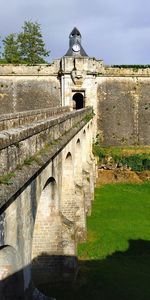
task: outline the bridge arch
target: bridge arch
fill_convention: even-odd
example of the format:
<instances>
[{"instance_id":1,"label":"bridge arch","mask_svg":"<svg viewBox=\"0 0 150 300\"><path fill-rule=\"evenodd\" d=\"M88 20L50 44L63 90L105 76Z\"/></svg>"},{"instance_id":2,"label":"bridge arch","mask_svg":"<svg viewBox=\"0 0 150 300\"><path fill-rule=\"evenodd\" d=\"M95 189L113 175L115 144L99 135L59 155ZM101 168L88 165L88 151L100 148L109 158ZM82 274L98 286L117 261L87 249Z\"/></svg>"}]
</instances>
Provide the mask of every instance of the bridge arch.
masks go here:
<instances>
[{"instance_id":1,"label":"bridge arch","mask_svg":"<svg viewBox=\"0 0 150 300\"><path fill-rule=\"evenodd\" d=\"M74 178L76 183L81 184L82 184L82 157L81 142L79 138L78 138L75 144L75 151L74 166Z\"/></svg>"},{"instance_id":2,"label":"bridge arch","mask_svg":"<svg viewBox=\"0 0 150 300\"><path fill-rule=\"evenodd\" d=\"M61 237L61 223L59 214L58 209L58 189L56 181L54 177L50 177L45 184L39 200L35 222L33 235L32 248L32 278L36 286L37 285L55 280L57 281L58 272L57 267L58 269L58 261L55 255L59 254L58 253L58 245L60 241Z\"/></svg>"},{"instance_id":3,"label":"bridge arch","mask_svg":"<svg viewBox=\"0 0 150 300\"><path fill-rule=\"evenodd\" d=\"M75 220L76 224L76 238L78 241L79 242L85 240L86 224L85 205L84 199L83 184L83 175L82 156L82 149L83 145L80 138L78 138L75 145L75 152L74 171L75 191L75 197L76 207L76 212L75 216L76 216Z\"/></svg>"},{"instance_id":4,"label":"bridge arch","mask_svg":"<svg viewBox=\"0 0 150 300\"><path fill-rule=\"evenodd\" d=\"M91 211L91 203L93 199L94 190L93 177L93 170L92 151L92 140L91 142L92 136L92 131L91 126L88 125L90 124L87 124L86 129L84 129L82 137L83 137L82 142L83 143L82 150L83 168L83 187L85 203L85 208L86 214L90 215ZM86 148L86 152L85 150Z\"/></svg>"},{"instance_id":5,"label":"bridge arch","mask_svg":"<svg viewBox=\"0 0 150 300\"><path fill-rule=\"evenodd\" d=\"M68 152L66 156L66 160L68 164L69 162L70 161L72 160L72 157L71 152Z\"/></svg>"},{"instance_id":6,"label":"bridge arch","mask_svg":"<svg viewBox=\"0 0 150 300\"><path fill-rule=\"evenodd\" d=\"M4 299L21 299L24 291L24 290L23 270L21 268L21 264L20 259L17 252L12 246L8 245L3 245L5 246L0 247L0 296Z\"/></svg>"},{"instance_id":7,"label":"bridge arch","mask_svg":"<svg viewBox=\"0 0 150 300\"><path fill-rule=\"evenodd\" d=\"M64 155L62 170L62 184L61 203L61 210L65 217L72 221L73 221L75 216L74 207L74 168L73 157L70 151L68 151L67 154L65 152Z\"/></svg>"}]
</instances>

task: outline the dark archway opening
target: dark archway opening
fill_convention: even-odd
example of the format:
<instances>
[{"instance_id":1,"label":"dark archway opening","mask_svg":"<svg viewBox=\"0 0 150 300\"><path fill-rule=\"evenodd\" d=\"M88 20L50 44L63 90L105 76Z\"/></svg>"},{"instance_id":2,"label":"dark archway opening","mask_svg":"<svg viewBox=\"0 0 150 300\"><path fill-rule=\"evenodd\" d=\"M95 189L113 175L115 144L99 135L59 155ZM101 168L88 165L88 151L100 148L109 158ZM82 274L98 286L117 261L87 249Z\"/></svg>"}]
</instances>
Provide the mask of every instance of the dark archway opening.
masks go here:
<instances>
[{"instance_id":1,"label":"dark archway opening","mask_svg":"<svg viewBox=\"0 0 150 300\"><path fill-rule=\"evenodd\" d=\"M80 109L82 109L84 106L84 98L82 94L80 93L75 93L73 96L73 100L74 104L73 108L77 110Z\"/></svg>"}]
</instances>

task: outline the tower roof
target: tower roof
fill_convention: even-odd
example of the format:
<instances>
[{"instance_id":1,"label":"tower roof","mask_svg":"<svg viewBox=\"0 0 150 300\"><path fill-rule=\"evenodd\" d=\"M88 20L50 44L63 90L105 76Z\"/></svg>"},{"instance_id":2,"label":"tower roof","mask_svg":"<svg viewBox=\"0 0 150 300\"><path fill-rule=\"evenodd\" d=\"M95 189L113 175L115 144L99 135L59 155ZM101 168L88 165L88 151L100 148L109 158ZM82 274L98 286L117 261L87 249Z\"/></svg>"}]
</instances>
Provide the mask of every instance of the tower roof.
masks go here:
<instances>
[{"instance_id":1,"label":"tower roof","mask_svg":"<svg viewBox=\"0 0 150 300\"><path fill-rule=\"evenodd\" d=\"M81 34L77 28L75 27L74 27L69 36L69 48L66 54L64 55L67 56L80 57L84 56L88 56L84 50L81 44L81 40L82 38ZM79 46L78 48L80 49L76 50L74 49L74 45Z\"/></svg>"},{"instance_id":2,"label":"tower roof","mask_svg":"<svg viewBox=\"0 0 150 300\"><path fill-rule=\"evenodd\" d=\"M74 27L70 34L70 36L79 35L81 36L81 34L77 28L75 27Z\"/></svg>"}]
</instances>

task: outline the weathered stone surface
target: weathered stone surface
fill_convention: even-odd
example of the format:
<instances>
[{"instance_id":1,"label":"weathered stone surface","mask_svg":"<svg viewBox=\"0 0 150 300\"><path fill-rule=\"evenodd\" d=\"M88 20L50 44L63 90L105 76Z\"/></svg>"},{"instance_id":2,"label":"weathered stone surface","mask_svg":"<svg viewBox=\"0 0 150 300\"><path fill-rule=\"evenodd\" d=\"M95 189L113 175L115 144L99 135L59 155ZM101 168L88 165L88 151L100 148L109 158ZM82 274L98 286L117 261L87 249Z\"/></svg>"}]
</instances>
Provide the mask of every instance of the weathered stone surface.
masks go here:
<instances>
[{"instance_id":1,"label":"weathered stone surface","mask_svg":"<svg viewBox=\"0 0 150 300\"><path fill-rule=\"evenodd\" d=\"M78 111L67 112L62 109L63 114L53 117L40 120L27 125L13 128L11 123L9 128L1 133L2 157L2 166L7 169L9 163L14 173L11 184L6 185L2 183L0 192L1 214L0 224L2 231L0 242L0 254L3 259L2 263L7 265L6 258L4 254L5 245L10 245L11 249L15 249L17 256L20 258L19 263L15 268L13 260L11 260L11 271L9 281L16 276L14 272L22 271L23 276L22 283L25 290L28 290L33 280L34 285L39 285L47 283L53 285L57 282L74 280L74 274L77 267L76 248L77 241L85 239L86 233L84 194L81 190L84 184L83 175L83 161L86 162L91 155L87 152L92 150L87 139L92 139L92 123L85 117L92 112L92 108L88 107ZM45 144L50 145L43 152L39 152L38 161L34 161L30 164L20 165L16 170L17 162L17 158L29 154L33 155L35 149L43 150ZM35 295L33 299L48 299L36 290ZM9 160L5 161L5 155ZM26 116L21 114L23 119ZM49 127L51 135L49 137ZM91 192L89 200L91 200Z\"/></svg>"},{"instance_id":2,"label":"weathered stone surface","mask_svg":"<svg viewBox=\"0 0 150 300\"><path fill-rule=\"evenodd\" d=\"M17 114L0 117L2 131L0 136L1 144L1 168L3 173L14 172L11 182L1 185L0 198L1 210L0 227L1 231L0 240L0 251L2 275L2 288L5 288L6 279L12 280L18 274L19 285L27 291L32 284L46 283L48 279L51 285L55 282L60 280L64 281L73 280L77 265L76 248L77 241L84 240L86 235L86 214L91 214L91 203L94 193L94 184L96 177L95 163L92 153L92 142L98 132L103 144L112 145L149 144L150 140L149 127L149 87L150 69L140 70L104 67L103 62L88 58L80 58L64 57L50 66L0 66L0 104L1 114L15 112L47 108L47 111L31 112L21 112ZM65 109L55 108L55 116L51 114L50 108L63 105L73 107L73 96L78 93L82 96L83 104L86 108L71 112ZM86 116L93 110L89 105L93 106L96 115L91 122ZM47 299L35 289L34 297L40 299ZM120 180L118 171L112 174L116 180ZM101 170L101 172L114 172L114 170ZM9 261L5 253L5 247L8 251ZM31 162L23 163L30 158ZM14 291L16 286L13 280ZM0 289L0 298L3 295ZM58 115L61 110L62 114Z\"/></svg>"},{"instance_id":3,"label":"weathered stone surface","mask_svg":"<svg viewBox=\"0 0 150 300\"><path fill-rule=\"evenodd\" d=\"M86 181L86 187L90 194L88 201L89 206L92 199L93 192L92 177L93 171L92 160L89 166L89 157L92 156L91 150L93 126L91 121L85 119L86 114L91 111L91 108L87 108L80 111L70 113L71 119L71 129L61 137L58 144L54 145L50 150L41 155L41 166L36 162L30 165L26 165L16 171L10 185L1 185L1 212L0 227L2 231L0 242L0 255L2 258L2 266L7 264L7 259L4 253L5 246L10 245L10 251L14 249L19 261L15 265L15 259L11 259L12 255L10 254L12 272L8 281L8 286L12 278L16 278L16 273L19 274L19 281L25 290L29 291L30 287L38 284L39 291L41 285L47 283L51 285L61 281L65 282L73 281L77 269L76 246L77 242L85 239L86 234L85 195L81 190L84 186L83 169L86 162L89 167L89 175L90 179ZM35 299L48 299L40 293L36 290ZM4 284L2 288L5 287L6 278L4 272L3 276ZM77 116L78 126L75 126L74 119ZM63 130L68 128L69 123L64 126ZM64 120L68 121L64 115ZM88 190L88 183L90 186Z\"/></svg>"},{"instance_id":4,"label":"weathered stone surface","mask_svg":"<svg viewBox=\"0 0 150 300\"><path fill-rule=\"evenodd\" d=\"M47 108L60 106L60 83L57 76L59 69L59 62L55 61L52 65L24 66L16 66L10 65L0 66L0 114L10 113L35 109Z\"/></svg>"},{"instance_id":5,"label":"weathered stone surface","mask_svg":"<svg viewBox=\"0 0 150 300\"><path fill-rule=\"evenodd\" d=\"M51 108L35 110L31 110L22 112L0 115L0 131L5 130L12 128L18 127L26 124L30 124L33 122L46 119L50 117L53 117L59 114L65 113L70 111L70 108L68 107L57 107L55 108Z\"/></svg>"},{"instance_id":6,"label":"weathered stone surface","mask_svg":"<svg viewBox=\"0 0 150 300\"><path fill-rule=\"evenodd\" d=\"M99 79L98 90L98 117L97 115L98 132L101 143L105 145L119 145L123 146L128 145L150 145L150 113L149 100L148 96L150 91L149 84L150 79L146 78L139 78L139 79L132 77L123 78L117 77L109 77L102 80Z\"/></svg>"},{"instance_id":7,"label":"weathered stone surface","mask_svg":"<svg viewBox=\"0 0 150 300\"><path fill-rule=\"evenodd\" d=\"M82 125L82 121L86 115L93 110L90 108L85 108L85 109L78 111L64 113L58 116L53 117L26 125L15 128L11 128L5 131L1 131L0 140L0 149L2 150L0 154L1 174L3 174L7 172L11 172L15 170L17 166L23 165L24 161L29 158L33 156L39 151L47 144L52 145L55 139L55 144L59 145L59 141L56 141L63 135L72 128L76 127L80 127L80 121Z\"/></svg>"},{"instance_id":8,"label":"weathered stone surface","mask_svg":"<svg viewBox=\"0 0 150 300\"><path fill-rule=\"evenodd\" d=\"M83 106L87 106L92 105L96 114L94 122L95 134L99 134L101 140L104 145L146 145L150 144L150 126L149 122L150 118L149 98L150 68L139 68L135 67L126 68L105 66L103 61L87 57L71 57L65 56L60 60L56 60L52 65L26 66L14 66L12 65L0 66L0 114L28 110L32 110L44 108L50 108L60 106L70 106L73 110L74 106L73 96L78 92L83 98Z\"/></svg>"},{"instance_id":9,"label":"weathered stone surface","mask_svg":"<svg viewBox=\"0 0 150 300\"><path fill-rule=\"evenodd\" d=\"M148 96L150 89L150 68L126 68L105 66L102 61L97 61L91 58L80 58L62 57L62 87L62 101L63 105L68 105L73 108L75 104L73 100L74 95L78 93L82 95L84 100L83 105L87 106L92 105L96 115L94 120L95 134L99 135L100 140L103 145L150 145L150 126L149 122L150 118L150 112Z\"/></svg>"}]
</instances>

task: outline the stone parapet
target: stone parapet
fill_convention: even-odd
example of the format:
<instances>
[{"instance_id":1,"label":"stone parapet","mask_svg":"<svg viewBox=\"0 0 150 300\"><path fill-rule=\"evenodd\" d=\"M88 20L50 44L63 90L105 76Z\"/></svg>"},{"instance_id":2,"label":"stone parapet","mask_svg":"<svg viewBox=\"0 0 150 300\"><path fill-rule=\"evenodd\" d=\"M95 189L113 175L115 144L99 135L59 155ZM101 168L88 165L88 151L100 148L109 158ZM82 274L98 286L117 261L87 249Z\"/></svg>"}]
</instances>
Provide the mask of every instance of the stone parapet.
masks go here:
<instances>
[{"instance_id":1,"label":"stone parapet","mask_svg":"<svg viewBox=\"0 0 150 300\"><path fill-rule=\"evenodd\" d=\"M8 172L13 172L16 168L18 166L22 165L28 159L33 156L39 151L45 147L45 145L52 145L57 142L59 138L60 138L67 132L72 128L78 126L79 123L84 119L86 115L92 112L92 108L88 107L77 111L67 112L57 116L48 118L45 120L41 120L37 122L19 127L1 131L0 136L0 147L1 151L0 156L1 174L4 174Z\"/></svg>"},{"instance_id":2,"label":"stone parapet","mask_svg":"<svg viewBox=\"0 0 150 300\"><path fill-rule=\"evenodd\" d=\"M65 113L70 111L70 108L68 107L57 107L55 108L49 108L33 110L26 111L22 112L0 115L0 131L5 130L16 127L20 126L34 122L44 119L60 114Z\"/></svg>"},{"instance_id":3,"label":"stone parapet","mask_svg":"<svg viewBox=\"0 0 150 300\"><path fill-rule=\"evenodd\" d=\"M111 66L107 66L105 65L103 69L97 69L97 74L98 76L115 77L126 77L130 76L137 77L149 77L150 75L150 68L148 67L139 67L135 65L134 67L134 65L130 67L117 66L115 67Z\"/></svg>"},{"instance_id":4,"label":"stone parapet","mask_svg":"<svg viewBox=\"0 0 150 300\"><path fill-rule=\"evenodd\" d=\"M11 168L14 167L14 176L12 180L11 184L5 185L7 184L1 184L0 195L0 207L4 206L11 198L11 200L15 199L18 193L28 185L28 183L34 179L46 166L48 164L53 160L81 129L85 126L88 121L89 120L84 117L92 112L92 107L87 108L79 111L71 112L70 115L70 120L73 119L74 114L74 123L70 124L70 129L68 125L68 131L61 135L59 139L54 141L50 141L45 139L45 144L49 141L50 145L41 151L38 156L36 160L34 158L31 162L31 164L25 163L18 167L17 164L17 158L15 161L11 155L7 157L8 150L9 152L14 151L15 147L14 145L9 151L6 147L5 149L1 151L1 165L3 161L6 167L11 163ZM33 144L27 138L26 142L28 147L32 148ZM18 152L18 160L22 158L19 155L19 150ZM4 161L4 157L6 159L8 157L8 161ZM75 119L77 122L76 124ZM61 126L62 128L62 123ZM23 161L23 156L22 159ZM4 168L3 171L4 173Z\"/></svg>"},{"instance_id":5,"label":"stone parapet","mask_svg":"<svg viewBox=\"0 0 150 300\"><path fill-rule=\"evenodd\" d=\"M0 76L45 76L49 75L56 76L57 72L58 73L60 66L60 60L58 59L59 60L54 60L54 62L50 64L46 64L30 65L22 65L24 64L18 65L8 64L0 65Z\"/></svg>"}]
</instances>

